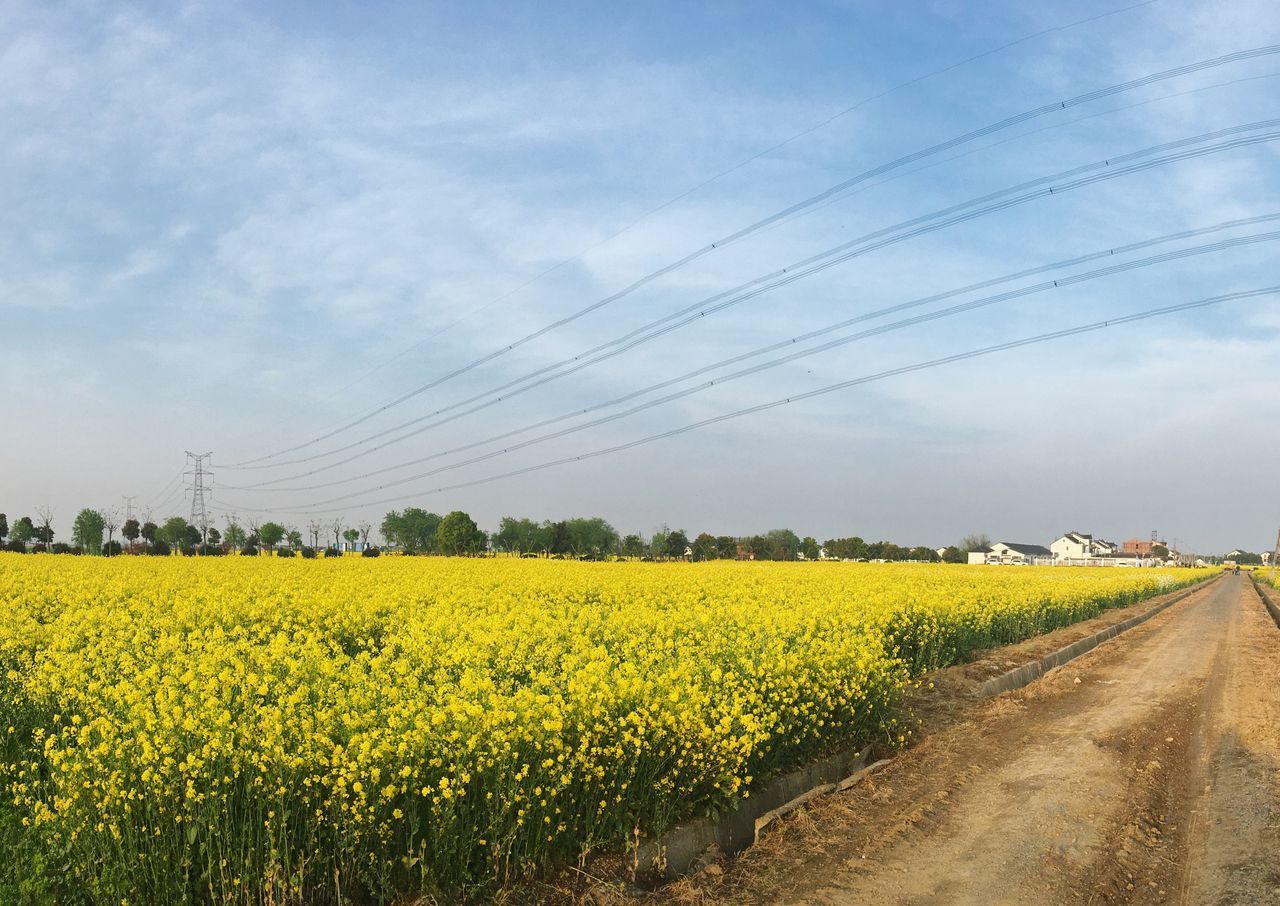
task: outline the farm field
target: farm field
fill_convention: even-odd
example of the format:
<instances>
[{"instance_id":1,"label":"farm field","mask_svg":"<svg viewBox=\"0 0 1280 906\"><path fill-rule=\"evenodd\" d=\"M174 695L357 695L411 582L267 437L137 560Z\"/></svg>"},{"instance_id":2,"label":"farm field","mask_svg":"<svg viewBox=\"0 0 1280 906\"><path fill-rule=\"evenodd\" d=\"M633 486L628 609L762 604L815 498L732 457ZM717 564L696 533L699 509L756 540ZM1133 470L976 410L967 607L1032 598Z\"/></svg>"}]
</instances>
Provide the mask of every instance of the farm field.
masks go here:
<instances>
[{"instance_id":1,"label":"farm field","mask_svg":"<svg viewBox=\"0 0 1280 906\"><path fill-rule=\"evenodd\" d=\"M837 745L905 742L894 702L913 676L964 658L972 649L1013 642L1200 579L1209 571L869 564L609 563L443 558L287 560L264 558L82 558L0 555L0 729L0 849L17 855L0 868L0 901L138 903L387 901L420 891L479 895L546 865L570 862L595 849L619 849L684 817L724 807L759 779Z\"/></svg>"}]
</instances>

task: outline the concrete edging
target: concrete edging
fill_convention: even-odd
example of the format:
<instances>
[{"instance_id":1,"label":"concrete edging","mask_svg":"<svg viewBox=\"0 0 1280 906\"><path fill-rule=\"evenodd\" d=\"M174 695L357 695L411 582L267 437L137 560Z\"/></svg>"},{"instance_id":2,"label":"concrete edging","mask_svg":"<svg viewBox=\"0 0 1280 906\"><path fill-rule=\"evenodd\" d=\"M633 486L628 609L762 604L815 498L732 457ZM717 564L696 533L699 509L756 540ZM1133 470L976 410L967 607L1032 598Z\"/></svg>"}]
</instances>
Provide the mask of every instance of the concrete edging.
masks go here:
<instances>
[{"instance_id":1,"label":"concrete edging","mask_svg":"<svg viewBox=\"0 0 1280 906\"><path fill-rule=\"evenodd\" d=\"M1250 576L1253 586L1278 628L1280 628L1280 608L1275 599L1273 591L1257 580L1251 572Z\"/></svg>"},{"instance_id":2,"label":"concrete edging","mask_svg":"<svg viewBox=\"0 0 1280 906\"><path fill-rule=\"evenodd\" d=\"M867 766L871 745L860 750L837 752L776 778L716 818L704 817L677 826L655 839L641 840L635 850L633 866L636 882L648 886L655 886L690 873L714 848L725 854L735 854L754 844L765 826L818 796L847 789L864 776L890 761L886 758ZM1192 585L1160 605L983 683L977 697L986 698L1028 685L1052 669L1072 661L1106 641L1146 621L1219 578L1214 577ZM1268 601L1268 606L1280 626L1280 610Z\"/></svg>"},{"instance_id":3,"label":"concrete edging","mask_svg":"<svg viewBox=\"0 0 1280 906\"><path fill-rule=\"evenodd\" d=\"M979 688L977 694L978 698L986 698L1025 687L1051 670L1064 665L1090 651L1107 641L1147 621L1166 609L1204 588L1210 583L1219 579L1221 574L1182 590L1173 597L1143 613L1130 618L1070 644L1035 661L1029 662L984 682Z\"/></svg>"}]
</instances>

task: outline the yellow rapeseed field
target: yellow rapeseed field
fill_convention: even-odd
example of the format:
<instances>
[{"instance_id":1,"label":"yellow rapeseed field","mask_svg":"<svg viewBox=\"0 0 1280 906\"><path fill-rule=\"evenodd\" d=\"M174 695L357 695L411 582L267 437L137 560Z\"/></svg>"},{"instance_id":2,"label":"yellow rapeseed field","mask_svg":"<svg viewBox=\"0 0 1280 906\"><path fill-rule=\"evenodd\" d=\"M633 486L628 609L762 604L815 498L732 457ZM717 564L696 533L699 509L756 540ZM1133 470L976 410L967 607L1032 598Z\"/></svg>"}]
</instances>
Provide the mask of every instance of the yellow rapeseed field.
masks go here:
<instances>
[{"instance_id":1,"label":"yellow rapeseed field","mask_svg":"<svg viewBox=\"0 0 1280 906\"><path fill-rule=\"evenodd\" d=\"M683 817L723 807L760 778L836 745L902 741L893 701L912 676L963 657L971 648L1009 642L1201 578L1203 571L800 563L593 563L456 559L90 558L0 554L0 849L7 849L0 899L114 903L383 901L420 889L457 896L662 829Z\"/></svg>"}]
</instances>

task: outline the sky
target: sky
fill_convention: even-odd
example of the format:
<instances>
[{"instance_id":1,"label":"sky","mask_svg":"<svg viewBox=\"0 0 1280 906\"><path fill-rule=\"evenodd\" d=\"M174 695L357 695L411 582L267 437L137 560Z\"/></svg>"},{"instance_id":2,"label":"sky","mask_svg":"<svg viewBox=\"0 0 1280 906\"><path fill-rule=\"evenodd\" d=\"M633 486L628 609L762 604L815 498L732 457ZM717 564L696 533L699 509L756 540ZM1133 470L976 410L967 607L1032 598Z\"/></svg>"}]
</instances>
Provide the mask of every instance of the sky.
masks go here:
<instances>
[{"instance_id":1,"label":"sky","mask_svg":"<svg viewBox=\"0 0 1280 906\"><path fill-rule=\"evenodd\" d=\"M1183 66L1280 43L1280 9L1267 0L1106 0L1087 2L730 3L148 3L0 1L0 508L11 520L47 505L61 538L82 506L190 516L185 453L211 451L213 519L378 522L392 508L463 509L489 530L506 514L541 520L600 514L623 532L749 534L783 526L820 539L850 535L941 547L971 533L1042 545L1071 529L1117 540L1157 533L1188 551L1270 550L1280 524L1280 294L1240 295L1279 285L1280 158L1280 108L1280 53L1258 53L1072 104L1070 99ZM1136 313L1235 293L1233 300L904 372L903 368ZM743 376L734 371L878 326L888 329ZM930 154L924 151L1035 109L1042 112ZM800 263L844 245L852 254L812 273ZM984 299L991 303L907 325L902 319ZM811 340L786 341L863 316L864 321ZM775 343L786 347L730 365L718 364ZM737 231L821 197L731 242ZM692 322L648 336L684 309ZM899 371L817 396L811 390ZM983 290L956 290L1038 268ZM1139 260L1130 270L1067 280Z\"/></svg>"}]
</instances>

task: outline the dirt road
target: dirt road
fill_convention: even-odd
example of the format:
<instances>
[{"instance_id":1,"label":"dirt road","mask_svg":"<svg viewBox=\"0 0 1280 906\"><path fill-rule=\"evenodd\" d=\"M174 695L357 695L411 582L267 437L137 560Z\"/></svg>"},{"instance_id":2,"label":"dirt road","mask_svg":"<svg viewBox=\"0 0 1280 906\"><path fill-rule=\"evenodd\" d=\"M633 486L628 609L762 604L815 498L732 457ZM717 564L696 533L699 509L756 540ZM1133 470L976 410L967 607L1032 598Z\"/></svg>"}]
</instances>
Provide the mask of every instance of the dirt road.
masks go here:
<instances>
[{"instance_id":1,"label":"dirt road","mask_svg":"<svg viewBox=\"0 0 1280 906\"><path fill-rule=\"evenodd\" d=\"M1227 576L1148 622L1020 691L971 707L955 722L903 753L869 780L794 817L720 874L683 892L704 901L842 904L1157 903L1206 904L1280 904L1280 633L1245 576Z\"/></svg>"}]
</instances>

